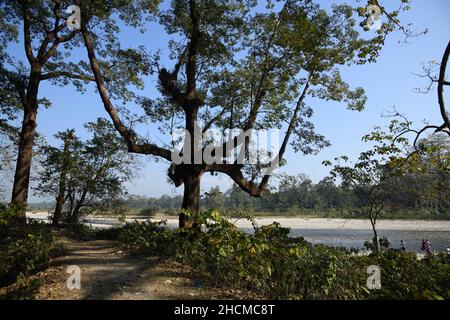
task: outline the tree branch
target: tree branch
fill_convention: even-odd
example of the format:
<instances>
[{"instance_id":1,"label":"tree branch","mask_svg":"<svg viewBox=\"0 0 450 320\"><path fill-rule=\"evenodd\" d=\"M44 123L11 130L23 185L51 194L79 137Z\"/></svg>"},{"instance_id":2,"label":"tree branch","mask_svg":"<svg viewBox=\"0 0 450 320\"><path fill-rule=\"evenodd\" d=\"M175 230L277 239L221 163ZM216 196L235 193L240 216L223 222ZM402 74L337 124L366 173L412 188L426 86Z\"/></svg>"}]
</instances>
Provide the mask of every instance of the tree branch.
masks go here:
<instances>
[{"instance_id":1,"label":"tree branch","mask_svg":"<svg viewBox=\"0 0 450 320\"><path fill-rule=\"evenodd\" d=\"M86 26L84 19L81 20L81 30L87 51L92 71L94 75L96 84L105 109L109 115L116 129L126 141L129 152L144 154L149 154L161 157L171 162L171 152L168 150L149 143L141 144L137 144L136 139L136 133L132 130L128 129L121 121L117 111L110 99L105 86L101 72L100 66L95 54L93 43Z\"/></svg>"},{"instance_id":2,"label":"tree branch","mask_svg":"<svg viewBox=\"0 0 450 320\"><path fill-rule=\"evenodd\" d=\"M51 73L43 74L41 76L41 80L47 80L59 77L65 77L73 79L77 79L87 81L95 81L95 77L90 76L81 74L77 74L69 72L63 71L56 71Z\"/></svg>"},{"instance_id":3,"label":"tree branch","mask_svg":"<svg viewBox=\"0 0 450 320\"><path fill-rule=\"evenodd\" d=\"M33 53L32 46L31 34L30 25L30 16L28 12L28 1L24 0L23 2L22 0L22 13L24 21L23 31L24 33L24 42L26 55L29 62L32 65L37 63L37 60Z\"/></svg>"},{"instance_id":4,"label":"tree branch","mask_svg":"<svg viewBox=\"0 0 450 320\"><path fill-rule=\"evenodd\" d=\"M448 115L446 111L443 91L444 91L445 80L445 76L446 68L450 53L450 40L449 42L444 53L440 67L440 71L438 85L438 100L440 108L441 115L448 129L450 130L450 121Z\"/></svg>"}]
</instances>

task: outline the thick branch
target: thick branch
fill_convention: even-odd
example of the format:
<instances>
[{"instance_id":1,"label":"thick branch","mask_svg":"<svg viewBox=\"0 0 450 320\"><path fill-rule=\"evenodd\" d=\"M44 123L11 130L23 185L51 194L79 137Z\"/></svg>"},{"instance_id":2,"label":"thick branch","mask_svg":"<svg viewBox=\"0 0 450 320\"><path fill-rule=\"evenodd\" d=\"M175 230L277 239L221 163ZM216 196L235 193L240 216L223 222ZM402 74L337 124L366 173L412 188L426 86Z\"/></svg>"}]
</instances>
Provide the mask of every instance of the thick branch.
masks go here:
<instances>
[{"instance_id":1,"label":"thick branch","mask_svg":"<svg viewBox=\"0 0 450 320\"><path fill-rule=\"evenodd\" d=\"M190 12L190 16L192 24L192 31L188 47L188 59L186 69L186 75L187 81L186 94L187 100L194 101L196 97L196 79L197 57L198 47L200 35L200 19L195 0L189 0Z\"/></svg>"},{"instance_id":2,"label":"thick branch","mask_svg":"<svg viewBox=\"0 0 450 320\"><path fill-rule=\"evenodd\" d=\"M279 13L277 21L267 43L264 53L264 67L260 78L258 83L258 87L255 94L255 98L254 103L252 100L252 104L249 116L245 125L244 130L248 130L253 127L254 123L256 122L257 116L263 101L263 99L266 94L266 90L264 87L265 80L268 74L271 70L271 67L269 65L269 58L270 50L276 38L276 34L279 26L290 1L289 0L285 2L283 7Z\"/></svg>"},{"instance_id":3,"label":"thick branch","mask_svg":"<svg viewBox=\"0 0 450 320\"><path fill-rule=\"evenodd\" d=\"M37 60L33 53L30 26L30 16L28 12L28 1L22 1L22 13L24 21L24 26L23 30L24 34L24 42L26 55L29 62L32 65L37 63Z\"/></svg>"},{"instance_id":4,"label":"thick branch","mask_svg":"<svg viewBox=\"0 0 450 320\"><path fill-rule=\"evenodd\" d=\"M77 74L69 72L63 71L56 71L51 73L43 74L41 76L41 80L46 80L60 77L64 77L73 79L77 79L87 81L95 81L95 78L91 76L81 74Z\"/></svg>"},{"instance_id":5,"label":"thick branch","mask_svg":"<svg viewBox=\"0 0 450 320\"><path fill-rule=\"evenodd\" d=\"M260 183L256 184L252 181L247 180L243 175L241 170L243 166L234 162L233 164L215 164L207 165L205 169L206 172L220 172L226 174L231 178L246 192L250 195L256 197L260 197L267 185L271 176L270 174L265 174ZM285 151L292 132L295 126L295 124L298 118L298 114L302 105L308 89L311 77L310 75L302 93L298 100L282 144L276 157L271 161L270 166L273 169L277 167L277 163L282 160Z\"/></svg>"},{"instance_id":6,"label":"thick branch","mask_svg":"<svg viewBox=\"0 0 450 320\"><path fill-rule=\"evenodd\" d=\"M443 90L444 92L445 78L445 74L446 68L450 53L450 42L449 42L444 53L440 67L440 70L438 86L437 91L438 89L438 100L440 108L441 115L448 129L450 129L450 121L448 115L446 111Z\"/></svg>"},{"instance_id":7,"label":"thick branch","mask_svg":"<svg viewBox=\"0 0 450 320\"><path fill-rule=\"evenodd\" d=\"M67 42L71 40L77 35L81 32L77 29L65 35L60 37L56 36L56 37L52 45L48 51L44 54L40 60L40 63L43 64L45 63L55 54L59 44Z\"/></svg>"},{"instance_id":8,"label":"thick branch","mask_svg":"<svg viewBox=\"0 0 450 320\"><path fill-rule=\"evenodd\" d=\"M256 197L260 197L267 184L268 180L259 184L255 184L255 183L246 179L243 175L241 169L243 165L235 164L210 164L212 165L207 165L205 171L208 172L218 172L226 174L236 183L239 187L250 195Z\"/></svg>"},{"instance_id":9,"label":"thick branch","mask_svg":"<svg viewBox=\"0 0 450 320\"><path fill-rule=\"evenodd\" d=\"M117 111L111 101L106 89L101 72L100 66L96 57L93 43L85 24L84 20L81 21L81 30L87 51L92 70L95 78L95 81L105 109L108 113L116 129L125 140L128 146L128 150L135 153L148 154L159 156L171 162L171 152L168 150L149 143L141 144L136 144L136 134L133 130L129 130L121 121Z\"/></svg>"}]
</instances>

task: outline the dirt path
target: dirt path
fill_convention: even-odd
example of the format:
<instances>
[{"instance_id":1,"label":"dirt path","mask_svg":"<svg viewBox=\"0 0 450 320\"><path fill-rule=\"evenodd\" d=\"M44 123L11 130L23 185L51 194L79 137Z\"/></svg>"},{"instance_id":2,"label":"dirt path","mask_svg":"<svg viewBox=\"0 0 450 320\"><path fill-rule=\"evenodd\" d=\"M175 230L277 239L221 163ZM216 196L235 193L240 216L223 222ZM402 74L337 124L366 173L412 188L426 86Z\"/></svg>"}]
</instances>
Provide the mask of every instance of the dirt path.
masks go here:
<instances>
[{"instance_id":1,"label":"dirt path","mask_svg":"<svg viewBox=\"0 0 450 320\"><path fill-rule=\"evenodd\" d=\"M67 248L67 254L56 259L48 269L37 275L40 285L35 297L39 299L119 299L123 300L172 299L233 299L246 298L245 294L235 290L220 288L194 277L192 272L178 263L154 258L135 258L127 256L121 251L116 242L100 240L88 242L76 242L62 236L62 241ZM81 289L68 290L67 285L68 276L67 267L71 265L78 265L81 270Z\"/></svg>"}]
</instances>

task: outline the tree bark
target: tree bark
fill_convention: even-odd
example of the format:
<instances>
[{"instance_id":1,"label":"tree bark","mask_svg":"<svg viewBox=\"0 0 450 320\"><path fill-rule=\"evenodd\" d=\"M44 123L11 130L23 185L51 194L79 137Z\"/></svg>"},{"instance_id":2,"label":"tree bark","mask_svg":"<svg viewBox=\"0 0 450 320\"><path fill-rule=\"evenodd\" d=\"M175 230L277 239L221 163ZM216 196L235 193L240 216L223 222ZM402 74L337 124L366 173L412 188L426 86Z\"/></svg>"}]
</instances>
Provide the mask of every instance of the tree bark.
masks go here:
<instances>
[{"instance_id":1,"label":"tree bark","mask_svg":"<svg viewBox=\"0 0 450 320\"><path fill-rule=\"evenodd\" d=\"M64 206L65 184L65 173L62 173L60 179L58 195L56 200L56 204L55 209L52 220L52 223L54 226L59 225L61 219L63 207Z\"/></svg>"},{"instance_id":2,"label":"tree bark","mask_svg":"<svg viewBox=\"0 0 450 320\"><path fill-rule=\"evenodd\" d=\"M63 159L62 159L58 194L56 201L55 211L54 212L52 222L53 225L58 225L60 222L63 208L65 201L66 185L68 165L70 160L69 145L70 140L67 136L64 140Z\"/></svg>"},{"instance_id":3,"label":"tree bark","mask_svg":"<svg viewBox=\"0 0 450 320\"><path fill-rule=\"evenodd\" d=\"M189 212L190 218L184 213L186 212L181 212L179 218L179 228L194 228L198 226L198 218L200 210L199 204L200 200L200 188L201 174L203 174L194 168L194 170L190 170L186 172L182 179L184 186L184 191L182 207L183 211Z\"/></svg>"},{"instance_id":4,"label":"tree bark","mask_svg":"<svg viewBox=\"0 0 450 320\"><path fill-rule=\"evenodd\" d=\"M372 226L372 229L374 234L373 241L374 252L379 252L379 247L378 236L376 228L376 221L374 221L371 217L370 221Z\"/></svg>"},{"instance_id":5,"label":"tree bark","mask_svg":"<svg viewBox=\"0 0 450 320\"><path fill-rule=\"evenodd\" d=\"M80 211L84 204L86 199L86 196L88 192L86 189L82 194L80 198L77 202L75 207L71 215L71 222L76 223L79 221Z\"/></svg>"},{"instance_id":6,"label":"tree bark","mask_svg":"<svg viewBox=\"0 0 450 320\"><path fill-rule=\"evenodd\" d=\"M18 209L18 219L25 221L31 168L33 147L35 138L37 110L38 108L37 101L40 78L40 67L33 67L29 80L24 108L24 112L20 137L18 154L15 173L12 193L11 204Z\"/></svg>"}]
</instances>

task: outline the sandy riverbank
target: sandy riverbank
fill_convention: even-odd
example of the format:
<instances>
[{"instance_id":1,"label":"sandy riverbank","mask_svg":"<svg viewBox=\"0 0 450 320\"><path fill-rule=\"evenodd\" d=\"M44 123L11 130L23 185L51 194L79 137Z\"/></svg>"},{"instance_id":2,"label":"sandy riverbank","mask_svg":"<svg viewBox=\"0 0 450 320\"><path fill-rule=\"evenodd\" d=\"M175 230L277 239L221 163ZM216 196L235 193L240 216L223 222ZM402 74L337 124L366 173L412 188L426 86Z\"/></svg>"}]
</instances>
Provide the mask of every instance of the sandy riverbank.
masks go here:
<instances>
[{"instance_id":1,"label":"sandy riverbank","mask_svg":"<svg viewBox=\"0 0 450 320\"><path fill-rule=\"evenodd\" d=\"M372 228L369 220L359 219L313 218L300 218L294 217L290 218L280 217L265 217L263 218L255 218L256 222L259 226L270 224L275 221L279 222L284 227L288 227L294 229L328 229L351 230L367 230ZM450 221L422 220L379 220L377 223L377 230L432 231L446 231L450 232ZM36 213L27 213L27 217L34 218L43 220L47 218L47 212L38 212ZM176 226L178 223L178 219L171 217L158 216L156 220L166 219L169 226ZM241 228L252 228L251 222L246 220L237 220L236 225ZM89 220L95 220L101 223L102 221L109 222L118 220L111 218L104 218L96 216L86 218ZM133 219L125 219L128 221L133 221ZM138 220L146 220L141 218Z\"/></svg>"}]
</instances>

